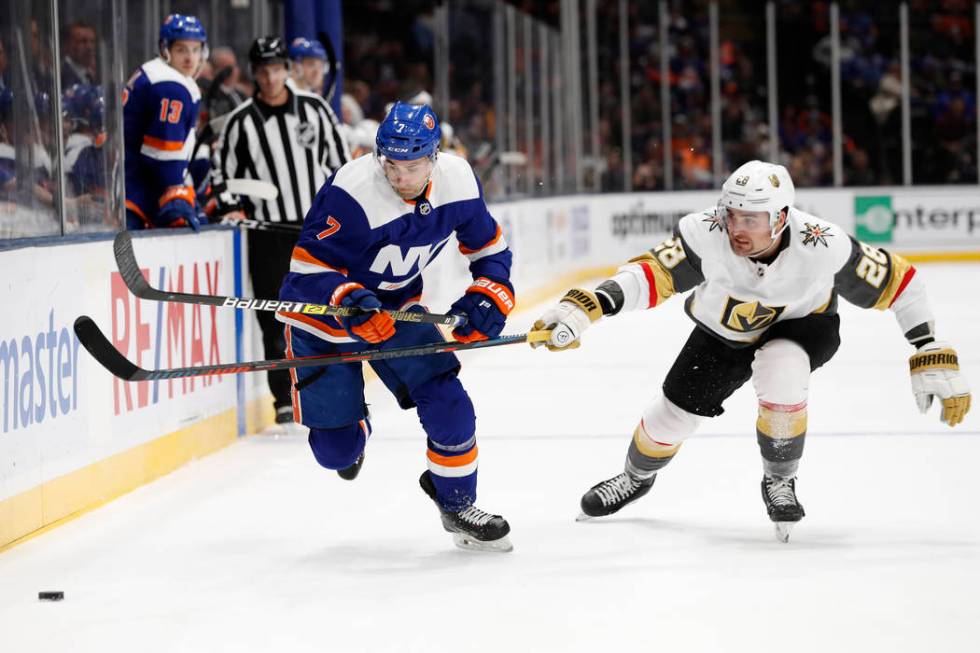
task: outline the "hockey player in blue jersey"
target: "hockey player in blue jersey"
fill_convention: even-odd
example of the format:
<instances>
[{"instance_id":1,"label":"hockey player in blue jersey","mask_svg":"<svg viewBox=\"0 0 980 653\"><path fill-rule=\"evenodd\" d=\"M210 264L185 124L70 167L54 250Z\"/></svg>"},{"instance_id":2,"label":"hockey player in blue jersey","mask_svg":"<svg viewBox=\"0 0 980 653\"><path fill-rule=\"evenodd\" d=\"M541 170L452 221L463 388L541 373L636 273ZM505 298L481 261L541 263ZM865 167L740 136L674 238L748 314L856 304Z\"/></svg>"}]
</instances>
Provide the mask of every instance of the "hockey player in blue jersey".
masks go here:
<instances>
[{"instance_id":1,"label":"hockey player in blue jersey","mask_svg":"<svg viewBox=\"0 0 980 653\"><path fill-rule=\"evenodd\" d=\"M396 104L378 130L375 153L346 163L320 189L308 214L279 298L361 308L363 314L342 318L282 312L276 316L286 324L287 356L298 357L378 347L402 347L444 340L435 325L395 321L381 309L426 311L419 303L423 289L422 270L438 255L455 233L461 253L469 259L473 283L449 311L467 317L467 323L452 332L457 341L467 342L499 336L515 299L510 281L511 253L498 225L487 209L479 182L466 160L438 151L441 133L435 114L427 105ZM419 482L439 508L443 525L461 547L485 550L511 550L506 519L476 508L477 454L474 407L457 376L460 365L454 354L442 354L370 362L373 368L403 409L415 408L427 437L427 468ZM361 363L293 370L295 419L310 428L309 442L317 462L351 480L358 473L371 427L364 400Z\"/></svg>"},{"instance_id":2,"label":"hockey player in blue jersey","mask_svg":"<svg viewBox=\"0 0 980 653\"><path fill-rule=\"evenodd\" d=\"M127 229L161 227L190 227L196 231L200 227L194 189L186 174L190 155L194 148L195 132L201 96L195 79L208 55L206 32L197 17L172 14L161 24L159 46L160 56L143 64L130 79L124 92L124 115Z\"/></svg>"}]
</instances>

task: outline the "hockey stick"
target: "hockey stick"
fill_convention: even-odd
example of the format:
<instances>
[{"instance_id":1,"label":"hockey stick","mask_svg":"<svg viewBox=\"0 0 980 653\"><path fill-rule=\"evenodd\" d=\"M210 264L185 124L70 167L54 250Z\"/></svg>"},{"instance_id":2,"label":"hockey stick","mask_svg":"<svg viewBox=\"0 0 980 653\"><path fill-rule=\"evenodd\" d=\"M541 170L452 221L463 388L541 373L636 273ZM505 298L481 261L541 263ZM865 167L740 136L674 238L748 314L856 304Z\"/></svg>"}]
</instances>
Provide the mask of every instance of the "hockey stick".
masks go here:
<instances>
[{"instance_id":1,"label":"hockey stick","mask_svg":"<svg viewBox=\"0 0 980 653\"><path fill-rule=\"evenodd\" d=\"M302 231L302 224L296 223L277 223L251 219L242 219L240 220L233 220L226 223L235 226L241 226L248 229L259 231L268 231L292 234L297 235Z\"/></svg>"},{"instance_id":2,"label":"hockey stick","mask_svg":"<svg viewBox=\"0 0 980 653\"><path fill-rule=\"evenodd\" d=\"M145 381L209 375L217 375L311 367L443 353L522 343L544 342L550 338L550 331L539 331L468 343L451 342L387 349L370 349L359 352L339 353L291 359L281 359L166 369L146 370L135 365L116 349L91 318L83 315L75 320L74 329L79 341L102 366L115 376L128 381Z\"/></svg>"},{"instance_id":3,"label":"hockey stick","mask_svg":"<svg viewBox=\"0 0 980 653\"><path fill-rule=\"evenodd\" d=\"M330 71L329 75L324 82L323 96L327 102L331 102L333 98L335 90L335 86L338 78L339 68L336 54L331 40L325 32L321 31L317 33L317 39L323 46L327 54Z\"/></svg>"},{"instance_id":4,"label":"hockey stick","mask_svg":"<svg viewBox=\"0 0 980 653\"><path fill-rule=\"evenodd\" d=\"M241 178L239 179L227 179L225 183L228 191L235 194L258 198L264 200L275 200L280 193L274 184L264 181L255 179Z\"/></svg>"},{"instance_id":5,"label":"hockey stick","mask_svg":"<svg viewBox=\"0 0 980 653\"><path fill-rule=\"evenodd\" d=\"M127 231L121 231L116 235L113 245L117 267L126 285L133 295L142 299L237 308L252 310L281 311L315 315L352 316L362 314L361 309L300 302L233 297L162 291L152 287L144 277L141 272L133 251L131 234ZM385 310L394 320L421 323L440 324L453 328L464 325L467 321L465 316L424 313L409 311Z\"/></svg>"}]
</instances>

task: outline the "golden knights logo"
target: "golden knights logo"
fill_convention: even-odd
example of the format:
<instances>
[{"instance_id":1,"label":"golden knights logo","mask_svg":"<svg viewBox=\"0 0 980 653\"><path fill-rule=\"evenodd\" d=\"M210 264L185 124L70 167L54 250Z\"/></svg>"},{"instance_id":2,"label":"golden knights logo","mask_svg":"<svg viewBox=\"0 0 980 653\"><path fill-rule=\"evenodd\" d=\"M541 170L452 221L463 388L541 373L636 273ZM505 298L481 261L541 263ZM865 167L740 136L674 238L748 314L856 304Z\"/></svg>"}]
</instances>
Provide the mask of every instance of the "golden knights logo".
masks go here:
<instances>
[{"instance_id":1,"label":"golden knights logo","mask_svg":"<svg viewBox=\"0 0 980 653\"><path fill-rule=\"evenodd\" d=\"M815 248L818 243L830 248L826 238L835 236L830 233L831 227L826 225L813 224L809 223L804 223L805 228L798 233L804 236L803 245L812 244Z\"/></svg>"},{"instance_id":2,"label":"golden knights logo","mask_svg":"<svg viewBox=\"0 0 980 653\"><path fill-rule=\"evenodd\" d=\"M722 316L722 323L728 328L735 331L746 332L763 329L771 325L785 309L785 306L772 307L766 306L757 301L745 301L729 297Z\"/></svg>"},{"instance_id":3,"label":"golden knights logo","mask_svg":"<svg viewBox=\"0 0 980 653\"><path fill-rule=\"evenodd\" d=\"M709 234L716 229L721 232L725 230L722 223L722 218L718 215L723 209L719 208L716 212L704 212L705 218L702 218L702 222L709 223Z\"/></svg>"}]
</instances>

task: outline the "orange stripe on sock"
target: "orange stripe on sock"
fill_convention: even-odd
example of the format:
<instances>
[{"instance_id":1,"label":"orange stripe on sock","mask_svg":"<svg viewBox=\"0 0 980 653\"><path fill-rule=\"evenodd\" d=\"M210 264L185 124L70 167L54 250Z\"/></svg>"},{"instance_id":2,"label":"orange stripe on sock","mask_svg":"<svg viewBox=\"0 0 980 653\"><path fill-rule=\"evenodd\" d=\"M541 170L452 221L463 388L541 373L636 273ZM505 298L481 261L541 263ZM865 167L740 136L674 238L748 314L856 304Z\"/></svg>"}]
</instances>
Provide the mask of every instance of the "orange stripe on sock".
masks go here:
<instances>
[{"instance_id":1,"label":"orange stripe on sock","mask_svg":"<svg viewBox=\"0 0 980 653\"><path fill-rule=\"evenodd\" d=\"M461 467L469 464L475 461L478 456L478 449L475 445L472 449L463 455L457 456L444 456L436 453L431 450L427 451L428 459L433 463L447 467Z\"/></svg>"}]
</instances>

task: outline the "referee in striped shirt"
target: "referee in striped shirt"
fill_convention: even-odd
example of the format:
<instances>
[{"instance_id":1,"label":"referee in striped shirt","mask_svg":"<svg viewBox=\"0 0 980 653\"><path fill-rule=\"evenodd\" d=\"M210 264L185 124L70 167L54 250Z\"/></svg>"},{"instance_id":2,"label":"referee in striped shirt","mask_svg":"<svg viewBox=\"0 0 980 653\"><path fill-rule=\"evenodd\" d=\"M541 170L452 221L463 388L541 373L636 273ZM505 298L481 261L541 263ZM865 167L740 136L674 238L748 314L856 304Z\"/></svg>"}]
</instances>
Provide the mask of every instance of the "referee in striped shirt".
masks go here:
<instances>
[{"instance_id":1,"label":"referee in striped shirt","mask_svg":"<svg viewBox=\"0 0 980 653\"><path fill-rule=\"evenodd\" d=\"M333 172L351 158L336 116L321 97L297 89L288 82L290 64L286 45L280 37L268 36L256 39L248 53L257 92L253 98L244 102L228 115L216 146L212 171L212 184L219 216L241 211L258 221L296 225L296 233L257 230L250 232L248 240L249 268L255 296L276 299L283 279L288 271L292 251L299 234L299 228L317 192ZM288 425L293 422L290 375L287 371L268 372L278 424ZM284 358L285 345L282 326L271 312L258 312L257 317L262 331L265 358ZM236 198L227 191L225 179L249 178L270 182L278 188L279 196L273 200L244 197Z\"/></svg>"}]
</instances>

